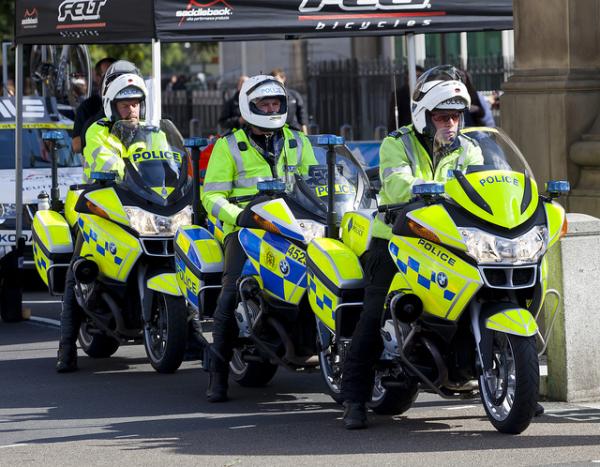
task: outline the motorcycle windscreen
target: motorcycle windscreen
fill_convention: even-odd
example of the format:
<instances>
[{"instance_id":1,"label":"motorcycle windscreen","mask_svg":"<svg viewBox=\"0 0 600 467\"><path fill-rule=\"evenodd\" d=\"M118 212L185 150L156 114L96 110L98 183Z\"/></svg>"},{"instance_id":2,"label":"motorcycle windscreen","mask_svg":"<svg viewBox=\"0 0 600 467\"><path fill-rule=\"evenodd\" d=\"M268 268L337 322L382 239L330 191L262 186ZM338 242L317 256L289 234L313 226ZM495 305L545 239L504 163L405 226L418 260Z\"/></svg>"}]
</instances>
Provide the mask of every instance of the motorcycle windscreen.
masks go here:
<instances>
[{"instance_id":1,"label":"motorcycle windscreen","mask_svg":"<svg viewBox=\"0 0 600 467\"><path fill-rule=\"evenodd\" d=\"M167 206L181 199L191 188L191 180L188 173L189 158L183 143L183 138L171 121L162 120L158 126L153 126L145 124L132 125L127 122L115 122L112 132L125 146L126 152L124 178L119 186L152 203Z\"/></svg>"},{"instance_id":2,"label":"motorcycle windscreen","mask_svg":"<svg viewBox=\"0 0 600 467\"><path fill-rule=\"evenodd\" d=\"M345 145L339 145L335 147L336 164L334 200L334 206L338 224L345 212L371 207L374 200L367 177L362 167ZM302 216L292 208L298 218L302 217L316 220L322 223L326 223L328 204L328 168L326 162L326 148L313 144L314 153L319 164L309 167L308 175L301 177L297 175L295 185L290 197L294 201L307 209L309 214Z\"/></svg>"},{"instance_id":3,"label":"motorcycle windscreen","mask_svg":"<svg viewBox=\"0 0 600 467\"><path fill-rule=\"evenodd\" d=\"M471 213L493 224L510 229L520 225L532 216L538 205L538 190L532 171L521 152L505 133L499 129L482 127L464 128L453 144L459 143L463 148L468 148L459 155L455 165L451 159L447 171L446 193L456 202ZM449 158L441 157L438 164L445 164ZM436 144L441 139L436 134Z\"/></svg>"}]
</instances>

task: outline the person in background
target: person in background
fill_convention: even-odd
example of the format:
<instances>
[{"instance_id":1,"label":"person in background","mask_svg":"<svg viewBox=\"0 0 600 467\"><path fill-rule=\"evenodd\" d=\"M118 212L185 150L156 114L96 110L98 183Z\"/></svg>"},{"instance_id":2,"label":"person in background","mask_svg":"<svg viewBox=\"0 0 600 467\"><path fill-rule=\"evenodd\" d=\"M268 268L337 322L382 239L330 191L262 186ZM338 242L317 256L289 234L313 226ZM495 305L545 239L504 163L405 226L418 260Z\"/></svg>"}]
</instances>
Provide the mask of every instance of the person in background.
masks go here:
<instances>
[{"instance_id":1,"label":"person in background","mask_svg":"<svg viewBox=\"0 0 600 467\"><path fill-rule=\"evenodd\" d=\"M306 134L307 133L308 115L302 96L298 91L286 87L288 95L288 106L287 123L289 127L301 131ZM284 86L287 78L283 68L276 68L271 71L271 75L281 82Z\"/></svg>"},{"instance_id":2,"label":"person in background","mask_svg":"<svg viewBox=\"0 0 600 467\"><path fill-rule=\"evenodd\" d=\"M239 95L243 84L249 77L245 75L241 75L238 80L236 93L224 102L218 122L221 129L224 133L240 128L244 125L245 121L241 115L239 107Z\"/></svg>"},{"instance_id":3,"label":"person in background","mask_svg":"<svg viewBox=\"0 0 600 467\"><path fill-rule=\"evenodd\" d=\"M72 148L75 153L81 153L83 148L82 140L87 129L86 122L97 114L102 108L102 102L100 94L100 87L107 69L117 60L110 57L105 57L96 63L94 70L94 81L92 94L78 106L75 114L74 125L72 136Z\"/></svg>"},{"instance_id":4,"label":"person in background","mask_svg":"<svg viewBox=\"0 0 600 467\"><path fill-rule=\"evenodd\" d=\"M396 93L392 92L389 103L387 128L388 128L389 133L401 127L411 123L411 117L410 100L411 96L409 83L408 74L404 74L403 85L396 87ZM424 70L422 66L416 65L416 75L417 79L421 76ZM398 122L396 122L395 111L396 107L395 102L398 110Z\"/></svg>"}]
</instances>

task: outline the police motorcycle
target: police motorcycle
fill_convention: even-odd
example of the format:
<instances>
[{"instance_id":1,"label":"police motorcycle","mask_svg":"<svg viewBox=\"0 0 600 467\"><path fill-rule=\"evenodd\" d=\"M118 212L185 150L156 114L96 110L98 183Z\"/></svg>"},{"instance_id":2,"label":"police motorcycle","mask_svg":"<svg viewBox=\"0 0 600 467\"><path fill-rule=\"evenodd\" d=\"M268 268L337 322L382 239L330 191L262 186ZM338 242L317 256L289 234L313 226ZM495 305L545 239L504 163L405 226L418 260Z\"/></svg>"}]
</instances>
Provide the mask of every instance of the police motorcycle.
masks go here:
<instances>
[{"instance_id":1,"label":"police motorcycle","mask_svg":"<svg viewBox=\"0 0 600 467\"><path fill-rule=\"evenodd\" d=\"M373 199L366 176L358 162L339 138L312 137L311 141L319 165L310 167L307 176L297 174L289 175L285 181L273 180L258 182L258 195L236 197L229 199L252 211L255 225L239 230L239 240L247 256L246 264L238 283L239 301L235 314L239 332L239 338L230 364L231 376L238 384L249 387L265 385L271 380L280 366L296 371L315 369L319 364L315 320L306 294L308 286L306 249L311 240L325 235L327 224L332 223L337 231L339 218L331 218L328 203L328 173L332 174L332 184L335 188L331 199L336 210L340 212L370 207ZM214 252L212 258L222 260L222 253L217 250L218 242L213 238L208 238L208 231L203 231L205 246L211 245ZM202 260L197 262L208 273L216 270L208 255L202 255ZM177 249L177 263L185 266L185 252L194 251L194 257L199 250ZM324 163L328 153L333 154L335 163L331 172ZM195 290L188 286L188 295L195 296ZM179 233L184 235L187 228L182 228ZM198 285L206 286L208 282L204 281ZM189 268L180 275L185 277Z\"/></svg>"},{"instance_id":2,"label":"police motorcycle","mask_svg":"<svg viewBox=\"0 0 600 467\"><path fill-rule=\"evenodd\" d=\"M534 415L539 386L539 371L536 335L545 349L559 301L542 326L541 311L547 296L559 297L558 292L548 289L549 272L545 254L566 232L566 212L554 199L570 190L567 181L549 181L542 195L525 159L513 142L500 129L470 128L461 132L482 151L484 164L453 170L446 184L427 183L413 186L413 199L407 203L377 207L378 211L393 227L393 237L389 243L389 252L398 268L388 292L380 324L384 348L378 363L370 407L378 414L399 414L409 409L420 388L448 399L470 396L477 387L488 418L497 431L516 434L526 429ZM314 240L308 248L307 263L317 266L308 270L311 306L318 300L331 304L325 312L314 306L322 339L321 370L333 397L339 402L342 370L361 302L358 292L362 275L358 257L367 249L370 238L371 219L360 212L351 212L343 216L340 241L324 248L323 239ZM336 269L345 281L325 281L337 276L323 274L327 267Z\"/></svg>"},{"instance_id":3,"label":"police motorcycle","mask_svg":"<svg viewBox=\"0 0 600 467\"><path fill-rule=\"evenodd\" d=\"M188 157L180 134L170 121L163 120L156 126L142 123L134 126L125 121L115 122L107 147L124 160L124 174L91 172L93 183L72 186L67 198L63 216L58 210L38 210L33 221L34 257L37 271L54 295L63 295L67 268L72 268L75 279L75 296L85 315L79 335L80 347L91 357L102 358L111 356L121 344L143 342L150 362L157 372L172 373L180 366L184 356L188 315L186 304L176 280L174 260L174 236L179 226L190 224L192 216L191 203L192 184L188 174Z\"/></svg>"}]
</instances>

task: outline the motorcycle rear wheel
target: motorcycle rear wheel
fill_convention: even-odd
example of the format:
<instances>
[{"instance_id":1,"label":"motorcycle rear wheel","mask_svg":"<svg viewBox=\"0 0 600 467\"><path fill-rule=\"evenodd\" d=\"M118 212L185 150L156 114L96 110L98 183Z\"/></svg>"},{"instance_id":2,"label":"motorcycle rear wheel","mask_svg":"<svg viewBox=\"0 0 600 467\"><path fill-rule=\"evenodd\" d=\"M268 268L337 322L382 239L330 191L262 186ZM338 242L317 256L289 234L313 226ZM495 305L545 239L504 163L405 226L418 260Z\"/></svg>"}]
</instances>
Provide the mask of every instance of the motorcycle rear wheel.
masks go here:
<instances>
[{"instance_id":1,"label":"motorcycle rear wheel","mask_svg":"<svg viewBox=\"0 0 600 467\"><path fill-rule=\"evenodd\" d=\"M90 358L107 358L111 356L116 352L120 345L118 341L111 337L104 334L90 333L88 329L90 324L84 322L80 328L78 339L81 348Z\"/></svg>"},{"instance_id":2,"label":"motorcycle rear wheel","mask_svg":"<svg viewBox=\"0 0 600 467\"><path fill-rule=\"evenodd\" d=\"M151 318L149 323L144 326L144 348L152 366L158 373L173 373L178 369L183 360L186 346L187 326L187 310L184 298L160 293L154 293Z\"/></svg>"},{"instance_id":3,"label":"motorcycle rear wheel","mask_svg":"<svg viewBox=\"0 0 600 467\"><path fill-rule=\"evenodd\" d=\"M267 385L273 378L278 368L279 367L268 362L244 361L240 349L235 348L232 359L230 363L230 371L233 380L241 386L246 387L261 387Z\"/></svg>"},{"instance_id":4,"label":"motorcycle rear wheel","mask_svg":"<svg viewBox=\"0 0 600 467\"><path fill-rule=\"evenodd\" d=\"M479 385L481 397L488 418L494 427L500 432L510 434L518 434L524 431L530 423L534 415L539 393L539 365L535 337L523 337L494 331L493 342L493 367L489 378L479 376Z\"/></svg>"}]
</instances>

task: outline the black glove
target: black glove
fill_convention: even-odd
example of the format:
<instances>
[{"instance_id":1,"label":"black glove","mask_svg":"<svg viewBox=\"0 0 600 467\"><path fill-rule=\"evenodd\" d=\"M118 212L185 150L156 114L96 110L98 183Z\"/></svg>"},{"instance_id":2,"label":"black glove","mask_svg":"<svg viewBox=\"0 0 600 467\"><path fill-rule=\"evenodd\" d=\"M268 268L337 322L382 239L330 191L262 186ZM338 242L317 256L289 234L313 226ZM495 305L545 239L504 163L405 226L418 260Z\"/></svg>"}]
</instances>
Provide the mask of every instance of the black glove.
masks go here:
<instances>
[{"instance_id":1,"label":"black glove","mask_svg":"<svg viewBox=\"0 0 600 467\"><path fill-rule=\"evenodd\" d=\"M238 216L236 220L236 225L240 227L252 228L256 228L258 227L254 219L254 214L251 210L249 205L243 209Z\"/></svg>"}]
</instances>

